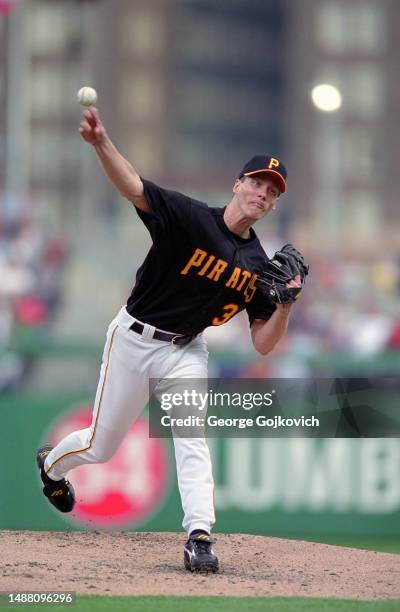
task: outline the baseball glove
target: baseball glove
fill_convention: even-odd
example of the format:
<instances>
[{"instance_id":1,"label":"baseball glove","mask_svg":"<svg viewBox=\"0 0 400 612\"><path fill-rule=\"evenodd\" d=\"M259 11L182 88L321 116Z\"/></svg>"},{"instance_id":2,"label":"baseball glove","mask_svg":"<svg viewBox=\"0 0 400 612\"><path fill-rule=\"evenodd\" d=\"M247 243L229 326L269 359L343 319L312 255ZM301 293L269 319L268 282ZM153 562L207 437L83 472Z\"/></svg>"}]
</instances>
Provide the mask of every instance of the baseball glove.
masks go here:
<instances>
[{"instance_id":1,"label":"baseball glove","mask_svg":"<svg viewBox=\"0 0 400 612\"><path fill-rule=\"evenodd\" d=\"M263 270L257 279L256 283L257 287L265 299L276 304L287 304L296 301L300 294L310 267L305 264L304 258L302 254L290 244L286 244L281 250L276 252L272 259L267 261ZM298 275L301 280L301 287L296 287L288 288L286 285Z\"/></svg>"}]
</instances>

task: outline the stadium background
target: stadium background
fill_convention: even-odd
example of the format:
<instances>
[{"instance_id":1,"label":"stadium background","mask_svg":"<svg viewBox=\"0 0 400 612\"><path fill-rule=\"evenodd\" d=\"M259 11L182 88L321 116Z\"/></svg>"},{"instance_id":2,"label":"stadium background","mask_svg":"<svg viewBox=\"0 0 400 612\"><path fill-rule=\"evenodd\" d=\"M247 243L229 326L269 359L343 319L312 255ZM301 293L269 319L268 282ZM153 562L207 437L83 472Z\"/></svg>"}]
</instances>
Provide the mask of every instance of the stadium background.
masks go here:
<instances>
[{"instance_id":1,"label":"stadium background","mask_svg":"<svg viewBox=\"0 0 400 612\"><path fill-rule=\"evenodd\" d=\"M149 245L149 237L131 207L107 183L90 148L82 142L77 131L81 112L74 95L83 84L93 85L99 93L98 105L112 139L144 176L219 206L229 201L231 184L243 162L256 153L271 152L288 161L289 189L278 208L257 230L269 255L288 240L304 251L313 273L293 314L289 332L272 356L262 358L252 349L245 315L209 333L212 377L398 376L400 365L398 187L395 174L399 164L398 69L400 10L394 0L229 0L177 0L7 1L0 2L1 79L0 84L0 448L0 527L10 529L61 529L112 528L178 531L181 517L172 456L166 441L146 443L144 421L138 424L111 463L82 470L75 475L84 497L74 518L58 516L41 499L33 458L38 445L87 420L96 384L106 326L128 296L137 267ZM400 492L398 439L286 440L235 440L211 440L215 466L218 530L363 543L372 539L387 540L382 546L398 548ZM340 90L343 105L335 112L322 112L311 102L310 91L317 83L330 83Z\"/></svg>"}]
</instances>

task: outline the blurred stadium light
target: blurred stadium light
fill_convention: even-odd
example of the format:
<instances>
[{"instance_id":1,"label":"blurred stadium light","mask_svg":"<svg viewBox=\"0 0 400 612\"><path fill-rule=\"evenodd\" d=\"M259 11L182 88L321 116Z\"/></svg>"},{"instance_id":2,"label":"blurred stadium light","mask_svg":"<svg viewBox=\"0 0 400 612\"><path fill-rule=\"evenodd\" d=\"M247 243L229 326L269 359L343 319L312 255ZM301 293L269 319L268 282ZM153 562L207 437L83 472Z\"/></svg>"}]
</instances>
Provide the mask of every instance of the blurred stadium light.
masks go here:
<instances>
[{"instance_id":1,"label":"blurred stadium light","mask_svg":"<svg viewBox=\"0 0 400 612\"><path fill-rule=\"evenodd\" d=\"M340 257L342 247L341 230L343 201L342 176L342 161L341 150L343 138L343 123L340 111L342 103L342 95L340 91L335 85L325 83L316 85L311 90L310 95L312 103L320 115L317 129L318 155L323 160L319 177L320 195L315 198L315 218L318 224L317 232L325 237L325 248L332 257Z\"/></svg>"},{"instance_id":2,"label":"blurred stadium light","mask_svg":"<svg viewBox=\"0 0 400 612\"><path fill-rule=\"evenodd\" d=\"M313 87L311 91L311 98L313 103L318 110L325 112L334 112L338 110L341 106L342 102L342 97L341 93L338 88L333 85L329 84L320 84Z\"/></svg>"}]
</instances>

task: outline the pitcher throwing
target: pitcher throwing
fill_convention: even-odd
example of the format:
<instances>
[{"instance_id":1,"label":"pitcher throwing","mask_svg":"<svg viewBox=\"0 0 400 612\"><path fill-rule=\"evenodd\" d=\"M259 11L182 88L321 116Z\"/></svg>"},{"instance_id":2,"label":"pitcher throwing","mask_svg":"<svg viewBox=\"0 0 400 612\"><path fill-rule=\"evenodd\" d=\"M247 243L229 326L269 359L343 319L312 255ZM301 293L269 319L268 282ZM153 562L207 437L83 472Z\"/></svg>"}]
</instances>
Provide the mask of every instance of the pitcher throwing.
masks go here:
<instances>
[{"instance_id":1,"label":"pitcher throwing","mask_svg":"<svg viewBox=\"0 0 400 612\"><path fill-rule=\"evenodd\" d=\"M148 400L150 378L160 379L156 394L171 388L171 379L206 379L208 350L202 333L206 327L224 324L243 309L247 310L254 348L263 355L270 353L286 331L293 302L297 299L308 270L300 253L288 244L269 261L252 227L254 223L276 208L280 194L286 191L286 169L277 158L259 154L246 163L234 182L232 199L225 208L216 208L177 192L165 189L141 177L136 170L119 152L109 138L96 108L85 110L80 129L81 137L94 148L106 174L117 189L132 205L150 233L152 245L136 276L136 283L127 301L109 326L94 406L92 423L89 428L71 433L52 448L49 444L38 450L37 459L45 496L60 512L71 512L76 501L73 487L66 478L69 471L83 464L104 462L110 459ZM204 437L182 438L173 436L177 475L184 516L182 525L188 536L184 549L184 565L189 571L214 572L218 570L218 560L212 548L211 528L215 523L212 468L209 450Z\"/></svg>"}]
</instances>

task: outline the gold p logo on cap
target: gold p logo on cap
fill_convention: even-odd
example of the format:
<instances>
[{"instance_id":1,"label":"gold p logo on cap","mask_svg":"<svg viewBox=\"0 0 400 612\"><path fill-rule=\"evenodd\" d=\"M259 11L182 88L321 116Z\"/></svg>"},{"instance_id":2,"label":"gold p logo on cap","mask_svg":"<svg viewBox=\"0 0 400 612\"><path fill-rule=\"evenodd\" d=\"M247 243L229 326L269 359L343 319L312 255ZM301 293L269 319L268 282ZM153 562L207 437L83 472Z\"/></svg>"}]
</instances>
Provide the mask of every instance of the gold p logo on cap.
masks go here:
<instances>
[{"instance_id":1,"label":"gold p logo on cap","mask_svg":"<svg viewBox=\"0 0 400 612\"><path fill-rule=\"evenodd\" d=\"M266 155L257 155L247 162L239 174L238 179L240 179L244 176L249 176L262 173L270 173L279 183L280 190L283 194L286 190L286 182L287 172L285 166L276 158Z\"/></svg>"},{"instance_id":2,"label":"gold p logo on cap","mask_svg":"<svg viewBox=\"0 0 400 612\"><path fill-rule=\"evenodd\" d=\"M279 167L280 163L279 162L276 158L272 158L271 156L268 166L269 169L276 167Z\"/></svg>"}]
</instances>

